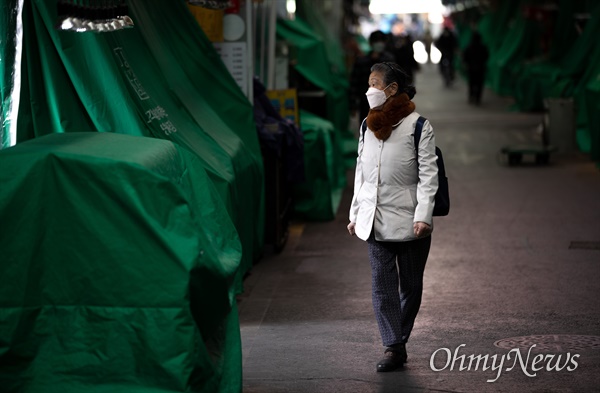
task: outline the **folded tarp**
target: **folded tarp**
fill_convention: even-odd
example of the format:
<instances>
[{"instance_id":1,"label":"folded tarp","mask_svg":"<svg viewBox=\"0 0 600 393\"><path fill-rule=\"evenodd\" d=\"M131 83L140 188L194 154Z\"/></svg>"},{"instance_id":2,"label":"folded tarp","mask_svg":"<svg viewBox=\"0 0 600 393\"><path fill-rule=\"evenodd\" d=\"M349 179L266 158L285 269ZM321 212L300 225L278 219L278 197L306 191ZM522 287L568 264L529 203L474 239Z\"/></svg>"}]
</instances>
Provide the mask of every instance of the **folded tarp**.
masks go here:
<instances>
[{"instance_id":1,"label":"folded tarp","mask_svg":"<svg viewBox=\"0 0 600 393\"><path fill-rule=\"evenodd\" d=\"M24 1L23 18L23 51L21 101L19 109L18 140L22 141L50 133L93 131L122 133L168 140L186 148L199 158L218 191L238 231L244 249L236 285L240 292L242 278L262 251L264 216L264 196L262 159L253 117L253 108L190 13L185 2L164 0L133 0L128 2L130 14L135 24L134 28L104 34L63 32L54 29L57 20L55 0Z\"/></svg>"},{"instance_id":2,"label":"folded tarp","mask_svg":"<svg viewBox=\"0 0 600 393\"><path fill-rule=\"evenodd\" d=\"M197 156L168 141L108 133L89 133L50 134L0 151L0 214L2 225L0 244L0 388L3 392L59 393L80 392L241 392L241 347L233 282L241 257L241 247L236 231L216 190Z\"/></svg>"}]
</instances>

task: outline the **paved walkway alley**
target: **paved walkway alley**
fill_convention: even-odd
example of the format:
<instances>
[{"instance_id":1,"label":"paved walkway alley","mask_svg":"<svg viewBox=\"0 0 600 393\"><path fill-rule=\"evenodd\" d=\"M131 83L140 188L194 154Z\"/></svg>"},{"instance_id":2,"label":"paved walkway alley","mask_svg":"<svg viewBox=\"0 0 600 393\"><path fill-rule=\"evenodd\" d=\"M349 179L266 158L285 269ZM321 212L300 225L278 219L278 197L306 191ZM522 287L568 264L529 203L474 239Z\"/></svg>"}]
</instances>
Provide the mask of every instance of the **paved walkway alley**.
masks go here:
<instances>
[{"instance_id":1,"label":"paved walkway alley","mask_svg":"<svg viewBox=\"0 0 600 393\"><path fill-rule=\"evenodd\" d=\"M468 105L465 82L460 80L450 89L443 88L436 67L426 65L417 76L416 110L431 121L446 163L452 202L450 216L436 218L431 252L425 272L425 287L421 310L407 348L410 359L403 369L389 373L375 373L375 366L383 351L371 303L371 277L366 244L346 232L348 206L352 195L353 170L348 172L348 183L336 219L330 222L295 222L283 253L266 255L245 279L245 292L239 297L240 319L243 348L244 393L322 392L326 393L441 392L600 392L600 170L582 154L553 156L548 167L529 164L513 167L505 165L498 154L502 146L535 140L542 115L510 112L510 100L486 91L481 108ZM469 367L469 355L488 355L487 369L473 361ZM521 348L523 367L512 348ZM465 355L462 371L460 355Z\"/></svg>"}]
</instances>

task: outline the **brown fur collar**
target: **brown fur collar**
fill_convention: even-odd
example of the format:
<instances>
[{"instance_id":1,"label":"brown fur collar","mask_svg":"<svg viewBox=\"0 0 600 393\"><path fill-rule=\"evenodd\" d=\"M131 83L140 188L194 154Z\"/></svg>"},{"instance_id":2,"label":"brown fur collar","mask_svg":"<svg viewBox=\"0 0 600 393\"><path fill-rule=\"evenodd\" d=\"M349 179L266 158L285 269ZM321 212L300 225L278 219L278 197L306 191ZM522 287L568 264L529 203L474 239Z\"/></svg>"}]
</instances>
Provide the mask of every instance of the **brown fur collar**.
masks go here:
<instances>
[{"instance_id":1,"label":"brown fur collar","mask_svg":"<svg viewBox=\"0 0 600 393\"><path fill-rule=\"evenodd\" d=\"M384 141L388 139L391 134L394 125L395 125L415 110L415 104L411 101L406 93L403 93L389 98L380 109L370 109L366 120L368 128L372 131L377 138Z\"/></svg>"}]
</instances>

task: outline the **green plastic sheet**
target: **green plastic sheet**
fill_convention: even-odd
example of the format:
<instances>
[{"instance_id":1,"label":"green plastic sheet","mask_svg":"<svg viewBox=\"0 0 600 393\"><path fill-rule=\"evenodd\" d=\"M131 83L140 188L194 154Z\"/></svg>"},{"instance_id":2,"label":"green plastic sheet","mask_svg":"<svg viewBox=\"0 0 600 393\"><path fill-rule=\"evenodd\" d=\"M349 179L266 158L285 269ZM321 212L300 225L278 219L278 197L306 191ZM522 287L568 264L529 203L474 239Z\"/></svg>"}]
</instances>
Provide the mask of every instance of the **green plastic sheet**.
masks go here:
<instances>
[{"instance_id":1,"label":"green plastic sheet","mask_svg":"<svg viewBox=\"0 0 600 393\"><path fill-rule=\"evenodd\" d=\"M600 68L599 70L596 79L590 83L585 90L586 99L585 100L588 117L588 122L587 127L589 138L589 150L592 161L593 159L596 163L600 163Z\"/></svg>"},{"instance_id":2,"label":"green plastic sheet","mask_svg":"<svg viewBox=\"0 0 600 393\"><path fill-rule=\"evenodd\" d=\"M327 171L329 171L327 182L331 190L337 190L346 186L346 162L343 157L347 154L355 154L355 149L346 151L347 141L354 139L354 134L348 130L349 110L347 97L348 85L348 80L340 74L332 71L334 67L329 59L323 38L308 24L298 17L294 20L277 20L277 33L280 39L284 39L295 50L295 67L297 71L313 84L326 92L327 102L327 118L323 119L307 111L303 111L308 119L304 119L300 115L302 129L305 125L311 129L302 130L309 139L315 127L315 117L330 123L326 126L320 120L318 129L327 129L329 137L329 147L327 153L329 157ZM330 209L325 201L314 203L321 198L316 198L310 193L300 192L295 195L296 210L304 219L323 220L333 219ZM321 151L310 152L312 148L321 149L321 143L314 144L305 142L305 165L308 157L322 156L325 152ZM309 177L305 188L311 187ZM339 201L339 198L334 198L332 202ZM328 192L319 193L325 196ZM337 205L332 210L337 211ZM314 211L308 212L311 207ZM326 171L324 166L321 170Z\"/></svg>"},{"instance_id":3,"label":"green plastic sheet","mask_svg":"<svg viewBox=\"0 0 600 393\"><path fill-rule=\"evenodd\" d=\"M331 122L307 111L300 110L300 126L304 136L304 152L305 174L306 181L295 186L294 190L295 204L295 216L308 220L322 221L334 219L341 200L341 195L344 188L339 178L339 163L336 156L335 143L335 129Z\"/></svg>"},{"instance_id":4,"label":"green plastic sheet","mask_svg":"<svg viewBox=\"0 0 600 393\"><path fill-rule=\"evenodd\" d=\"M349 111L347 96L348 86L348 79L344 72L338 68L342 66L332 61L327 51L326 40L320 35L305 21L298 17L293 20L277 19L277 34L279 38L283 39L297 51L295 69L308 80L327 93L327 119L333 123L337 134L348 133Z\"/></svg>"},{"instance_id":5,"label":"green plastic sheet","mask_svg":"<svg viewBox=\"0 0 600 393\"><path fill-rule=\"evenodd\" d=\"M519 106L525 110L542 109L544 97L570 97L576 95L575 88L578 82L590 65L590 57L597 49L597 38L600 33L600 7L596 7L596 10L586 25L581 35L571 44L562 57L555 61L544 61L526 68L519 79L519 88L515 97Z\"/></svg>"},{"instance_id":6,"label":"green plastic sheet","mask_svg":"<svg viewBox=\"0 0 600 393\"><path fill-rule=\"evenodd\" d=\"M493 89L502 95L514 94L515 90L522 85L521 81L517 82L524 66L529 59L534 58L539 55L539 45L540 33L539 28L536 22L518 16L505 34L505 38L500 46L491 56L489 62L490 78L488 78Z\"/></svg>"},{"instance_id":7,"label":"green plastic sheet","mask_svg":"<svg viewBox=\"0 0 600 393\"><path fill-rule=\"evenodd\" d=\"M2 0L0 3L0 109L0 148L9 146L10 142L10 136L9 132L12 121L10 114L12 107L11 95L15 84L15 71L15 61L17 57L17 50L18 46L17 37L18 4L17 0Z\"/></svg>"},{"instance_id":8,"label":"green plastic sheet","mask_svg":"<svg viewBox=\"0 0 600 393\"><path fill-rule=\"evenodd\" d=\"M598 160L598 147L599 132L597 114L597 81L600 77L600 48L596 43L600 30L600 7L597 2L582 0L559 0L559 11L554 22L553 35L548 53L542 54L539 45L539 27L535 21L525 20L520 11L521 6L537 4L531 1L512 0L498 5L494 11L486 14L479 23L479 28L491 50L488 78L492 89L503 95L512 95L515 99L517 109L524 111L544 111L544 99L549 98L573 97L576 103L577 119L577 138L579 149L584 152L590 152L593 159ZM590 14L579 34L574 27L574 17L578 14Z\"/></svg>"},{"instance_id":9,"label":"green plastic sheet","mask_svg":"<svg viewBox=\"0 0 600 393\"><path fill-rule=\"evenodd\" d=\"M187 149L199 158L222 199L240 237L243 254L236 282L238 293L242 290L242 279L262 252L264 224L264 196L262 159L253 117L252 106L239 88L183 1L155 0L128 0L130 14L135 24L134 28L105 34L61 32L54 29L56 21L56 0L26 1L23 13L24 39L21 100L17 133L19 142L51 133L92 131L120 133L169 140Z\"/></svg>"},{"instance_id":10,"label":"green plastic sheet","mask_svg":"<svg viewBox=\"0 0 600 393\"><path fill-rule=\"evenodd\" d=\"M0 151L0 214L2 225L0 237L0 388L2 392L54 393L97 392L241 392L241 346L233 281L241 259L241 245L235 228L201 159L181 146L165 140L108 133L87 132L55 134L37 138Z\"/></svg>"}]
</instances>

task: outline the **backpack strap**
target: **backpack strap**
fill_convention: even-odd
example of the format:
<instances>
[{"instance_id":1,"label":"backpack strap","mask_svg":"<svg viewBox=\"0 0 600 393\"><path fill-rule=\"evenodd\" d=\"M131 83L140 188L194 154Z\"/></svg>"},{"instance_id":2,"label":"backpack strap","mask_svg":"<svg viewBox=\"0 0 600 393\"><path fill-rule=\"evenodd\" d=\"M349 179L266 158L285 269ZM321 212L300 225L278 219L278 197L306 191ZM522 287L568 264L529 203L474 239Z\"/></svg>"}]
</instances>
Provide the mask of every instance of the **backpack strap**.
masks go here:
<instances>
[{"instance_id":1,"label":"backpack strap","mask_svg":"<svg viewBox=\"0 0 600 393\"><path fill-rule=\"evenodd\" d=\"M364 134L367 128L366 119L366 117L365 117L362 122L361 125L360 129L361 129L360 135L360 139L361 141L364 140Z\"/></svg>"},{"instance_id":2,"label":"backpack strap","mask_svg":"<svg viewBox=\"0 0 600 393\"><path fill-rule=\"evenodd\" d=\"M418 148L424 124L427 119L422 116L420 116L417 121L416 123L414 136L415 148L415 149L417 153L417 159L418 157ZM418 159L417 162L418 164Z\"/></svg>"}]
</instances>

